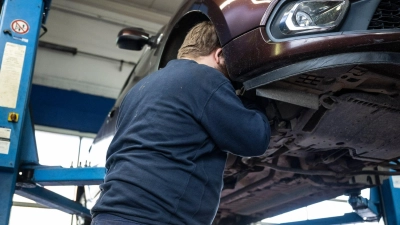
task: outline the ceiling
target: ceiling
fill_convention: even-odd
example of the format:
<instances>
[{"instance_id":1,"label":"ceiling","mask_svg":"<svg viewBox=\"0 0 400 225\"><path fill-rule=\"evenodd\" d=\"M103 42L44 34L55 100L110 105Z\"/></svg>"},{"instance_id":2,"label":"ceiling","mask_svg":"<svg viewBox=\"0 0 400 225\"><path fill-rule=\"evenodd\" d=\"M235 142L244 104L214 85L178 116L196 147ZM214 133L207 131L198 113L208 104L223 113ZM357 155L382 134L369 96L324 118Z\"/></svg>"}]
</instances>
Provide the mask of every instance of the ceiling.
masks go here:
<instances>
[{"instance_id":1,"label":"ceiling","mask_svg":"<svg viewBox=\"0 0 400 225\"><path fill-rule=\"evenodd\" d=\"M74 90L79 92L116 99L125 80L133 67L132 63L136 63L141 56L141 51L129 51L118 49L115 44L116 36L121 29L127 27L141 27L150 34L154 34L164 25L168 22L183 0L62 0L53 0L46 26L49 31L39 40L55 44L78 49L78 54L74 55L43 48L39 48L33 82L35 84L68 90ZM133 62L120 65L121 60L125 62ZM115 60L104 60L109 57ZM88 55L95 55L100 57L93 57Z\"/></svg>"},{"instance_id":2,"label":"ceiling","mask_svg":"<svg viewBox=\"0 0 400 225\"><path fill-rule=\"evenodd\" d=\"M108 0L111 2L115 2L120 4L127 5L140 8L145 10L149 10L158 13L169 16L172 16L175 12L177 10L177 6L181 4L184 0L167 0L169 1L163 0Z\"/></svg>"},{"instance_id":3,"label":"ceiling","mask_svg":"<svg viewBox=\"0 0 400 225\"><path fill-rule=\"evenodd\" d=\"M58 10L62 9L71 11L77 13L81 13L94 16L105 20L114 21L121 24L138 26L144 28L151 33L156 33L159 26L167 23L177 10L184 0L106 0L57 0L52 2L52 8Z\"/></svg>"}]
</instances>

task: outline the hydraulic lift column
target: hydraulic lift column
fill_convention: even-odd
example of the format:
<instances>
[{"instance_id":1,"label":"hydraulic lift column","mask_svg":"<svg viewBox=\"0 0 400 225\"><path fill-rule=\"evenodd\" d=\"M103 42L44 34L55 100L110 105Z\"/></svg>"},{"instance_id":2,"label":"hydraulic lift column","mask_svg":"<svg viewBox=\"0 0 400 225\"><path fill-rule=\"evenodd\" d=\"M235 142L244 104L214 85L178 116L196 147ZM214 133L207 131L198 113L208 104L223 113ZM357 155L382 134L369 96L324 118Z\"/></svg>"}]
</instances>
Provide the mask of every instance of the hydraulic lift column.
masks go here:
<instances>
[{"instance_id":1,"label":"hydraulic lift column","mask_svg":"<svg viewBox=\"0 0 400 225\"><path fill-rule=\"evenodd\" d=\"M37 48L38 39L44 15L44 10L46 3L42 0L4 0L1 13L0 52L1 71L0 72L0 200L0 224L8 224L14 191L20 163L20 157L21 147L23 140L22 136L25 122L30 122L27 107Z\"/></svg>"},{"instance_id":2,"label":"hydraulic lift column","mask_svg":"<svg viewBox=\"0 0 400 225\"><path fill-rule=\"evenodd\" d=\"M42 205L60 210L64 212L90 218L90 211L79 203L43 188L43 186L78 185L98 185L102 183L105 173L105 168L68 168L43 166L39 164L33 125L28 107L30 90L31 85L40 30L41 26L46 20L51 0L4 0L1 13L0 52L0 166L0 225L8 224L12 205L12 199L14 193L33 200Z\"/></svg>"}]
</instances>

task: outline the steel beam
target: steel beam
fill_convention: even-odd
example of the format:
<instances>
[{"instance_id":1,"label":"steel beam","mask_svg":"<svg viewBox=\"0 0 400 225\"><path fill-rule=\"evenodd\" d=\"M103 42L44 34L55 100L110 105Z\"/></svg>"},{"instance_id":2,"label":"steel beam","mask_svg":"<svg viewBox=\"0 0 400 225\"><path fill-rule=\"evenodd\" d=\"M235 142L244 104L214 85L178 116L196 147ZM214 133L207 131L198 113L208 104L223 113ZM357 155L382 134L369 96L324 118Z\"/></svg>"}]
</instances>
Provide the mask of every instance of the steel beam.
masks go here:
<instances>
[{"instance_id":1,"label":"steel beam","mask_svg":"<svg viewBox=\"0 0 400 225\"><path fill-rule=\"evenodd\" d=\"M386 225L396 225L400 224L400 176L395 176L397 177L391 177L391 178L384 181L380 188L381 192L382 205L383 211L383 216Z\"/></svg>"},{"instance_id":2,"label":"steel beam","mask_svg":"<svg viewBox=\"0 0 400 225\"><path fill-rule=\"evenodd\" d=\"M104 182L105 171L106 171L104 167L98 168L94 167L80 168L72 168L50 167L40 167L34 169L34 172L32 181L41 185L46 186L72 185L82 186L85 185L98 185Z\"/></svg>"},{"instance_id":3,"label":"steel beam","mask_svg":"<svg viewBox=\"0 0 400 225\"><path fill-rule=\"evenodd\" d=\"M91 218L90 211L84 207L78 202L73 201L61 195L57 194L42 187L37 186L34 188L19 188L15 190L15 193L19 195L30 199L42 205L50 208L57 209L70 214L76 214L81 216Z\"/></svg>"}]
</instances>

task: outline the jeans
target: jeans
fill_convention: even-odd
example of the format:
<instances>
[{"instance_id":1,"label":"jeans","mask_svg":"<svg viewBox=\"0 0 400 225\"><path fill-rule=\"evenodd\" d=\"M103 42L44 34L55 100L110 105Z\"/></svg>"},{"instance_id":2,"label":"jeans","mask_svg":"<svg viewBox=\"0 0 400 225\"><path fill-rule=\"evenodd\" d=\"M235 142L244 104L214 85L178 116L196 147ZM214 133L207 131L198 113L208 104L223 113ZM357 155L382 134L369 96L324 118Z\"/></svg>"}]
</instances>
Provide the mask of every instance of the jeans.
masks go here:
<instances>
[{"instance_id":1,"label":"jeans","mask_svg":"<svg viewBox=\"0 0 400 225\"><path fill-rule=\"evenodd\" d=\"M121 217L116 216L109 214L97 214L93 219L91 223L91 225L145 225L129 220L125 219Z\"/></svg>"}]
</instances>

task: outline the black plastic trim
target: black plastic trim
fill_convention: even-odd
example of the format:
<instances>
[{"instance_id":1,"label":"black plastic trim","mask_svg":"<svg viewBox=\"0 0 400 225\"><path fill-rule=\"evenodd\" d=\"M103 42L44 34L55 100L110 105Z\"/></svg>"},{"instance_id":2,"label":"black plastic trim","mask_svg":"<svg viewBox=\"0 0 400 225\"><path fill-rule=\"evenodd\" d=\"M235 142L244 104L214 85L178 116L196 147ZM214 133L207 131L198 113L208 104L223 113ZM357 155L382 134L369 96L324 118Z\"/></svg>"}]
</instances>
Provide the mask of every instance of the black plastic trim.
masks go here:
<instances>
[{"instance_id":1,"label":"black plastic trim","mask_svg":"<svg viewBox=\"0 0 400 225\"><path fill-rule=\"evenodd\" d=\"M351 5L346 17L345 21L342 24L340 31L348 31L363 30L367 30L370 23L379 4L380 4L381 0L359 0L359 1L351 3Z\"/></svg>"},{"instance_id":2,"label":"black plastic trim","mask_svg":"<svg viewBox=\"0 0 400 225\"><path fill-rule=\"evenodd\" d=\"M305 73L317 70L324 69L333 68L343 66L363 64L395 64L400 65L400 53L382 52L362 52L358 53L346 53L323 57L304 61L274 70L263 74L259 76L244 82L244 86L246 90L252 89L277 81Z\"/></svg>"}]
</instances>

